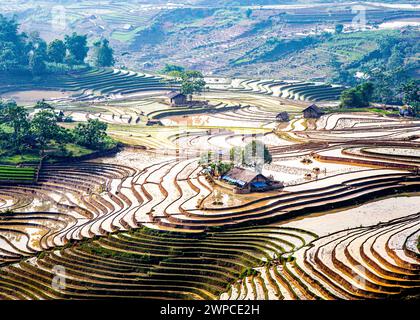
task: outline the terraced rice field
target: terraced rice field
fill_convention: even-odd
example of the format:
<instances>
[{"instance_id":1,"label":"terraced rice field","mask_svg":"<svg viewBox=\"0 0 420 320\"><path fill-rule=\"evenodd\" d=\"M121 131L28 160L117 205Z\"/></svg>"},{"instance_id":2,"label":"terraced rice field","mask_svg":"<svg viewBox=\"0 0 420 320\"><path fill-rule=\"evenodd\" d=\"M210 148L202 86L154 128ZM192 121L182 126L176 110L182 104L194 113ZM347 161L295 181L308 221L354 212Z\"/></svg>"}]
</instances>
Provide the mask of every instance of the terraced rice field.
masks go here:
<instances>
[{"instance_id":1,"label":"terraced rice field","mask_svg":"<svg viewBox=\"0 0 420 320\"><path fill-rule=\"evenodd\" d=\"M94 98L105 95L110 96L117 96L120 94L129 94L147 91L168 91L172 85L168 84L163 78L155 76L130 71L115 69L97 69L94 68L83 71L75 72L69 75L57 76L53 76L36 83L31 82L29 78L26 84L24 79L16 79L16 84L13 84L13 79L2 79L0 76L0 83L4 81L9 85L1 86L0 95L9 92L42 89L65 91L74 92L73 97L75 101L81 101Z\"/></svg>"},{"instance_id":2,"label":"terraced rice field","mask_svg":"<svg viewBox=\"0 0 420 320\"><path fill-rule=\"evenodd\" d=\"M26 182L30 183L34 181L36 177L36 169L31 167L20 167L4 166L0 166L0 183L8 183L12 182L21 183Z\"/></svg>"},{"instance_id":3,"label":"terraced rice field","mask_svg":"<svg viewBox=\"0 0 420 320\"><path fill-rule=\"evenodd\" d=\"M69 100L60 100L53 102L77 123L96 118L108 123L108 133L124 144L116 154L79 162L44 164L36 175L37 183L25 183L19 178L35 177L35 169L0 167L0 172L5 178L0 185L0 299L74 299L139 298L162 299L376 299L401 298L418 295L420 285L418 240L420 223L418 208L420 180L418 154L420 121L413 119L400 119L366 113L339 113L327 114L318 119L303 119L300 112L309 104L296 96L308 91L294 90L298 85L263 83L259 80L238 83L229 88L213 89L195 98L208 101L209 107L198 110L170 107L164 97L169 87L163 86L158 78L119 70L95 71L75 75L73 80L58 84L67 90L80 92ZM236 194L205 174L198 160L210 151L228 162L230 147L242 147L255 140L263 141L274 159L262 168L262 173L284 183L283 189L247 194ZM279 112L289 112L290 122L277 122L276 117ZM159 119L163 125L148 126L147 121ZM280 97L280 87L290 93Z\"/></svg>"},{"instance_id":4,"label":"terraced rice field","mask_svg":"<svg viewBox=\"0 0 420 320\"><path fill-rule=\"evenodd\" d=\"M322 83L304 82L283 80L267 79L258 80L250 79L230 79L232 80L214 78L210 78L210 87L214 89L224 90L228 90L236 92L250 92L259 94L270 95L283 98L301 101L326 101L337 100L345 87L337 85L331 85Z\"/></svg>"}]
</instances>

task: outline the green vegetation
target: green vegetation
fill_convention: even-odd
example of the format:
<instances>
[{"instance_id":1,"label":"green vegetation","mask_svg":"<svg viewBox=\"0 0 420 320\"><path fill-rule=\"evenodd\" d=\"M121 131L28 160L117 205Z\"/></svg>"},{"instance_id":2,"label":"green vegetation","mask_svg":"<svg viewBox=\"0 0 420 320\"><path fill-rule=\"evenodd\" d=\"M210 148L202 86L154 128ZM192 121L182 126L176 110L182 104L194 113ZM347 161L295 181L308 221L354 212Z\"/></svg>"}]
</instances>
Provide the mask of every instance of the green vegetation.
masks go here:
<instances>
[{"instance_id":1,"label":"green vegetation","mask_svg":"<svg viewBox=\"0 0 420 320\"><path fill-rule=\"evenodd\" d=\"M66 51L67 49L65 44L62 40L56 39L49 43L47 52L49 60L56 63L63 63L66 55Z\"/></svg>"},{"instance_id":2,"label":"green vegetation","mask_svg":"<svg viewBox=\"0 0 420 320\"><path fill-rule=\"evenodd\" d=\"M87 46L87 35L78 35L76 32L71 35L65 35L64 42L68 51L67 61L71 64L83 64L89 50Z\"/></svg>"},{"instance_id":3,"label":"green vegetation","mask_svg":"<svg viewBox=\"0 0 420 320\"><path fill-rule=\"evenodd\" d=\"M277 60L279 58L302 49L308 46L313 45L321 40L315 37L310 36L296 39L286 39L271 38L266 41L263 45L251 50L247 52L242 57L235 60L231 61L231 64L236 65L247 63L268 62Z\"/></svg>"},{"instance_id":4,"label":"green vegetation","mask_svg":"<svg viewBox=\"0 0 420 320\"><path fill-rule=\"evenodd\" d=\"M397 115L398 113L397 111L393 111L379 108L371 107L366 107L364 108L354 108L350 111L353 112L370 112L377 113L381 115ZM327 113L332 113L349 112L349 111L348 107L329 108L327 107L328 108L323 108L323 111Z\"/></svg>"},{"instance_id":5,"label":"green vegetation","mask_svg":"<svg viewBox=\"0 0 420 320\"><path fill-rule=\"evenodd\" d=\"M260 45L230 60L229 65L238 73L250 73L247 64L266 64L274 67L276 72L303 80L311 78L329 83L335 83L347 85L353 87L367 80L374 84L373 101L385 103L402 103L397 90L411 77L418 78L418 63L417 54L419 50L418 32L414 29L362 31L347 33L342 33L342 24L336 24L334 33L324 33L311 36L307 35L290 39L276 38L269 38ZM263 30L270 28L270 24L263 24ZM243 37L253 35L246 33ZM309 69L312 73L308 74Z\"/></svg>"},{"instance_id":6,"label":"green vegetation","mask_svg":"<svg viewBox=\"0 0 420 320\"><path fill-rule=\"evenodd\" d=\"M231 148L230 153L230 158L234 163L243 165L247 166L258 167L262 167L263 164L272 162L272 156L269 151L268 147L265 144L258 140L254 140L246 145L244 148L236 147Z\"/></svg>"},{"instance_id":7,"label":"green vegetation","mask_svg":"<svg viewBox=\"0 0 420 320\"><path fill-rule=\"evenodd\" d=\"M4 165L0 166L0 181L6 181L27 182L32 182L35 178L36 171L35 168L29 167L21 167L3 166Z\"/></svg>"},{"instance_id":8,"label":"green vegetation","mask_svg":"<svg viewBox=\"0 0 420 320\"><path fill-rule=\"evenodd\" d=\"M170 74L172 72L179 72L181 73L185 71L185 69L184 67L172 64L165 64L165 66L161 71L162 74Z\"/></svg>"},{"instance_id":9,"label":"green vegetation","mask_svg":"<svg viewBox=\"0 0 420 320\"><path fill-rule=\"evenodd\" d=\"M420 81L411 79L402 85L401 90L403 97L402 99L404 104L405 104L411 108L412 108L413 112L416 117L420 116L420 96L419 91L420 93L419 87Z\"/></svg>"},{"instance_id":10,"label":"green vegetation","mask_svg":"<svg viewBox=\"0 0 420 320\"><path fill-rule=\"evenodd\" d=\"M14 102L0 103L0 161L4 163L9 163L13 164L27 162L35 162L44 157L51 158L59 158L85 155L90 153L94 150L108 150L116 146L116 142L106 135L107 125L96 120L91 120L86 124L80 124L73 130L66 129L58 125L58 120L59 116L51 105L48 105L45 101L41 101L36 104L43 107L30 118L26 110Z\"/></svg>"},{"instance_id":11,"label":"green vegetation","mask_svg":"<svg viewBox=\"0 0 420 320\"><path fill-rule=\"evenodd\" d=\"M351 88L342 92L340 98L340 106L345 108L346 107L354 108L355 107L365 107L369 106L369 101L371 100L374 88L372 83L367 82L354 87L356 88Z\"/></svg>"},{"instance_id":12,"label":"green vegetation","mask_svg":"<svg viewBox=\"0 0 420 320\"><path fill-rule=\"evenodd\" d=\"M103 39L103 40L95 42L94 45L94 65L98 67L110 67L114 65L115 61L113 53L113 49L109 47L109 42L107 39Z\"/></svg>"},{"instance_id":13,"label":"green vegetation","mask_svg":"<svg viewBox=\"0 0 420 320\"><path fill-rule=\"evenodd\" d=\"M335 27L335 33L339 34L342 33L343 29L344 29L344 25L342 24L336 24Z\"/></svg>"},{"instance_id":14,"label":"green vegetation","mask_svg":"<svg viewBox=\"0 0 420 320\"><path fill-rule=\"evenodd\" d=\"M23 75L42 76L46 74L65 72L71 70L76 69L84 65L89 49L87 45L87 35L79 35L75 32L70 35L65 35L64 40L55 39L48 44L40 37L38 32L33 32L29 34L19 32L19 25L14 18L9 19L0 14L0 49L0 71L7 72L11 74ZM109 46L109 42L105 39L94 43L95 52L94 57L95 64L99 66L111 66L114 64L113 51Z\"/></svg>"},{"instance_id":15,"label":"green vegetation","mask_svg":"<svg viewBox=\"0 0 420 320\"><path fill-rule=\"evenodd\" d=\"M190 95L201 92L204 90L206 83L203 78L205 78L201 72L193 70L184 70L177 66L169 65L169 69L173 69L167 73L167 74L175 78L180 81L181 85L181 93L186 95Z\"/></svg>"},{"instance_id":16,"label":"green vegetation","mask_svg":"<svg viewBox=\"0 0 420 320\"><path fill-rule=\"evenodd\" d=\"M373 46L362 55L345 63L336 63L337 76L331 80L352 85L368 80L373 84L372 101L387 104L402 104L402 88L407 82L418 67L415 57L420 48L415 32L410 30L403 32L393 30L389 31L365 32L359 34L357 43L353 36L353 42L346 44L349 48L354 47L358 44L358 48L362 49L366 46ZM358 78L354 76L358 71L362 76ZM348 35L349 41L352 40L352 36Z\"/></svg>"},{"instance_id":17,"label":"green vegetation","mask_svg":"<svg viewBox=\"0 0 420 320\"><path fill-rule=\"evenodd\" d=\"M75 140L79 145L87 147L93 149L103 150L107 150L112 148L116 146L116 142L106 134L107 124L99 121L98 119L89 119L87 123L81 123L77 125L73 132Z\"/></svg>"},{"instance_id":18,"label":"green vegetation","mask_svg":"<svg viewBox=\"0 0 420 320\"><path fill-rule=\"evenodd\" d=\"M385 90L385 88L378 88L379 83L375 85L371 82L365 82L355 87L345 90L341 93L340 100L340 108L364 108L369 106L369 102L373 101L377 102L381 99L375 94L379 91ZM409 109L408 115L420 116L419 81L411 79L404 83L397 89L389 89L395 91L400 100L399 103L404 103ZM385 114L390 113L385 110L381 109L374 111Z\"/></svg>"},{"instance_id":19,"label":"green vegetation","mask_svg":"<svg viewBox=\"0 0 420 320\"><path fill-rule=\"evenodd\" d=\"M112 32L111 37L113 39L124 43L128 43L134 40L139 32L143 31L146 27L144 26L141 26L137 27L132 30L123 32L124 31L116 31Z\"/></svg>"},{"instance_id":20,"label":"green vegetation","mask_svg":"<svg viewBox=\"0 0 420 320\"><path fill-rule=\"evenodd\" d=\"M256 276L260 273L258 271L252 268L247 268L243 269L238 278L241 279L243 279L250 276Z\"/></svg>"}]
</instances>

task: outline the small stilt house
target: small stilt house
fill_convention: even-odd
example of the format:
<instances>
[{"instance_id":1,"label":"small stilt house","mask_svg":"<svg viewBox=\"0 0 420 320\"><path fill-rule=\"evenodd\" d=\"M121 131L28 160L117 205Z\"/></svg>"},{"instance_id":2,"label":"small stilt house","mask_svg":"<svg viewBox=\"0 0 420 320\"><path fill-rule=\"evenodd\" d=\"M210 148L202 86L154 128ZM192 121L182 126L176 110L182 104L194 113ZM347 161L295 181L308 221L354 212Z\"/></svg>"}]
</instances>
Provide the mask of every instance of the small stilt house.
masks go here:
<instances>
[{"instance_id":1,"label":"small stilt house","mask_svg":"<svg viewBox=\"0 0 420 320\"><path fill-rule=\"evenodd\" d=\"M280 182L272 180L266 177L262 174L257 172L256 171L238 167L235 167L221 177L221 180L234 186L233 190L236 193L245 193L263 191L275 189L279 188L283 186Z\"/></svg>"},{"instance_id":2,"label":"small stilt house","mask_svg":"<svg viewBox=\"0 0 420 320\"><path fill-rule=\"evenodd\" d=\"M281 122L287 122L289 121L289 117L288 113L284 111L285 112L282 112L278 113L276 117L276 121Z\"/></svg>"},{"instance_id":3,"label":"small stilt house","mask_svg":"<svg viewBox=\"0 0 420 320\"><path fill-rule=\"evenodd\" d=\"M176 91L171 91L166 95L168 99L171 106L182 106L186 104L187 103L187 99L186 95Z\"/></svg>"},{"instance_id":4,"label":"small stilt house","mask_svg":"<svg viewBox=\"0 0 420 320\"><path fill-rule=\"evenodd\" d=\"M303 117L308 119L313 118L320 118L323 114L323 113L319 107L317 105L313 104L303 110Z\"/></svg>"}]
</instances>

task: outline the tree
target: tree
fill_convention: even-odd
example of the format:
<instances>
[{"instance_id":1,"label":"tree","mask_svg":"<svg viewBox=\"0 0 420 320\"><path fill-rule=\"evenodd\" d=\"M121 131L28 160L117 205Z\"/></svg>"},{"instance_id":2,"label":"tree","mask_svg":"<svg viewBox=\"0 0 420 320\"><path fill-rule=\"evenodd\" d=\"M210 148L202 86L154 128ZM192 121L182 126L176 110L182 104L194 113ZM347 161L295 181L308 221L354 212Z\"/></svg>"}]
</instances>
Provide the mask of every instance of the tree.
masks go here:
<instances>
[{"instance_id":1,"label":"tree","mask_svg":"<svg viewBox=\"0 0 420 320\"><path fill-rule=\"evenodd\" d=\"M370 82L366 82L358 86L358 90L360 91L362 98L362 102L367 106L371 100L374 91L374 87L372 83Z\"/></svg>"},{"instance_id":2,"label":"tree","mask_svg":"<svg viewBox=\"0 0 420 320\"><path fill-rule=\"evenodd\" d=\"M344 25L342 24L336 24L335 27L335 33L339 34L342 33L343 29L344 29Z\"/></svg>"},{"instance_id":3,"label":"tree","mask_svg":"<svg viewBox=\"0 0 420 320\"><path fill-rule=\"evenodd\" d=\"M5 124L11 126L12 130L12 138L11 136L12 147L17 150L21 150L23 147L23 142L28 132L29 124L28 118L28 114L24 107L18 105L14 102L8 102L10 103L3 104L0 113L0 123Z\"/></svg>"},{"instance_id":4,"label":"tree","mask_svg":"<svg viewBox=\"0 0 420 320\"><path fill-rule=\"evenodd\" d=\"M185 71L185 69L184 67L172 64L165 64L165 67L160 71L164 74L168 74L175 71L180 73Z\"/></svg>"},{"instance_id":5,"label":"tree","mask_svg":"<svg viewBox=\"0 0 420 320\"><path fill-rule=\"evenodd\" d=\"M258 140L253 140L253 141L247 144L244 149L244 164L247 165L255 166L259 164L270 163L272 162L272 157L266 145L262 142Z\"/></svg>"},{"instance_id":6,"label":"tree","mask_svg":"<svg viewBox=\"0 0 420 320\"><path fill-rule=\"evenodd\" d=\"M181 81L181 93L187 95L191 95L195 93L201 92L204 90L206 83L203 78L204 77L201 72L193 70L181 71L177 70L173 70L168 74L177 78Z\"/></svg>"},{"instance_id":7,"label":"tree","mask_svg":"<svg viewBox=\"0 0 420 320\"><path fill-rule=\"evenodd\" d=\"M413 108L413 109L415 116L419 116L420 114L420 97L419 82L420 81L411 79L401 86L401 91L403 95L403 99L402 97L404 104L405 104Z\"/></svg>"},{"instance_id":8,"label":"tree","mask_svg":"<svg viewBox=\"0 0 420 320\"><path fill-rule=\"evenodd\" d=\"M62 40L56 39L49 43L47 51L49 61L57 63L63 63L66 55L66 46L65 44Z\"/></svg>"},{"instance_id":9,"label":"tree","mask_svg":"<svg viewBox=\"0 0 420 320\"><path fill-rule=\"evenodd\" d=\"M362 99L358 90L354 88L350 88L350 89L345 90L341 93L340 98L340 106L343 107L351 107L349 108L357 107L361 107L362 103Z\"/></svg>"},{"instance_id":10,"label":"tree","mask_svg":"<svg viewBox=\"0 0 420 320\"><path fill-rule=\"evenodd\" d=\"M89 50L87 46L87 35L78 35L78 34L74 32L71 36L67 35L65 37L65 45L69 52L69 55L68 60L70 64L83 64Z\"/></svg>"},{"instance_id":11,"label":"tree","mask_svg":"<svg viewBox=\"0 0 420 320\"><path fill-rule=\"evenodd\" d=\"M353 88L348 89L343 91L340 96L340 107L365 107L369 106L370 101L372 97L374 90L374 85L370 82L366 82Z\"/></svg>"},{"instance_id":12,"label":"tree","mask_svg":"<svg viewBox=\"0 0 420 320\"><path fill-rule=\"evenodd\" d=\"M230 160L237 165L243 163L243 150L241 147L237 146L230 148Z\"/></svg>"},{"instance_id":13,"label":"tree","mask_svg":"<svg viewBox=\"0 0 420 320\"><path fill-rule=\"evenodd\" d=\"M251 16L253 12L252 9L248 8L245 12L246 18L248 18L248 20Z\"/></svg>"},{"instance_id":14,"label":"tree","mask_svg":"<svg viewBox=\"0 0 420 320\"><path fill-rule=\"evenodd\" d=\"M29 68L33 75L41 75L45 73L47 69L46 65L47 55L47 45L45 41L41 39L38 32L32 32L29 37L29 41L28 45L30 49L29 54Z\"/></svg>"},{"instance_id":15,"label":"tree","mask_svg":"<svg viewBox=\"0 0 420 320\"><path fill-rule=\"evenodd\" d=\"M50 140L58 139L63 141L63 129L57 125L57 119L56 115L53 111L49 110L43 110L35 114L31 122L31 126L30 130L39 146L41 151L41 156L43 156L45 152L45 148Z\"/></svg>"},{"instance_id":16,"label":"tree","mask_svg":"<svg viewBox=\"0 0 420 320\"><path fill-rule=\"evenodd\" d=\"M78 124L74 130L75 139L78 144L94 149L102 149L106 147L108 137L106 132L107 128L107 124L99 121L98 119L89 119L87 123Z\"/></svg>"},{"instance_id":17,"label":"tree","mask_svg":"<svg viewBox=\"0 0 420 320\"><path fill-rule=\"evenodd\" d=\"M234 147L230 149L230 159L235 165L241 164L246 166L250 166L255 167L260 170L265 163L272 163L272 157L266 145L262 142L258 140L254 140L249 143L243 148L238 147Z\"/></svg>"},{"instance_id":18,"label":"tree","mask_svg":"<svg viewBox=\"0 0 420 320\"><path fill-rule=\"evenodd\" d=\"M37 53L32 53L29 60L29 67L33 75L38 76L36 75L41 75L45 73L47 69L45 61L45 57Z\"/></svg>"},{"instance_id":19,"label":"tree","mask_svg":"<svg viewBox=\"0 0 420 320\"><path fill-rule=\"evenodd\" d=\"M43 99L39 101L38 100L34 108L39 109L47 109L54 110L54 107L50 104L46 102L45 103L45 99Z\"/></svg>"},{"instance_id":20,"label":"tree","mask_svg":"<svg viewBox=\"0 0 420 320\"><path fill-rule=\"evenodd\" d=\"M25 33L18 33L19 24L16 22L15 18L9 19L0 14L0 71L15 72L22 72L27 70L28 62L28 53L30 49L26 42L27 36Z\"/></svg>"},{"instance_id":21,"label":"tree","mask_svg":"<svg viewBox=\"0 0 420 320\"><path fill-rule=\"evenodd\" d=\"M94 62L95 66L102 67L110 67L114 65L115 64L115 60L113 54L114 53L113 49L109 47L109 41L106 39L101 40L103 41L98 41L94 43Z\"/></svg>"}]
</instances>

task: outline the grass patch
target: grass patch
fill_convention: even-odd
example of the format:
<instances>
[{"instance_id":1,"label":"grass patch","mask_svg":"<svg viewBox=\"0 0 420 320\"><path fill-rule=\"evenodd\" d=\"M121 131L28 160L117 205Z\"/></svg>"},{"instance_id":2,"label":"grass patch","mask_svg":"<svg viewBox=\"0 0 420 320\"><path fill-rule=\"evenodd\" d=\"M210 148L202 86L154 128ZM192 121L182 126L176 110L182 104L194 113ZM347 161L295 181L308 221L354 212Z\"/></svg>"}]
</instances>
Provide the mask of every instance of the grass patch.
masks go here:
<instances>
[{"instance_id":1,"label":"grass patch","mask_svg":"<svg viewBox=\"0 0 420 320\"><path fill-rule=\"evenodd\" d=\"M124 43L133 41L137 33L145 29L147 27L145 26L141 26L139 27L132 29L134 30L126 31L116 31L112 32L111 38L113 39Z\"/></svg>"},{"instance_id":2,"label":"grass patch","mask_svg":"<svg viewBox=\"0 0 420 320\"><path fill-rule=\"evenodd\" d=\"M70 152L73 157L79 157L87 155L92 153L93 151L85 147L70 143L65 145L65 148L67 152Z\"/></svg>"},{"instance_id":3,"label":"grass patch","mask_svg":"<svg viewBox=\"0 0 420 320\"><path fill-rule=\"evenodd\" d=\"M30 152L16 155L8 155L3 153L0 157L0 163L13 165L31 163L39 163L40 159L40 154L39 156L38 152L34 153L28 153Z\"/></svg>"},{"instance_id":4,"label":"grass patch","mask_svg":"<svg viewBox=\"0 0 420 320\"><path fill-rule=\"evenodd\" d=\"M388 110L377 108L363 107L365 108L326 108L322 110L326 112L327 113L339 113L358 112L370 112L379 114L384 115L399 115L398 111Z\"/></svg>"}]
</instances>

